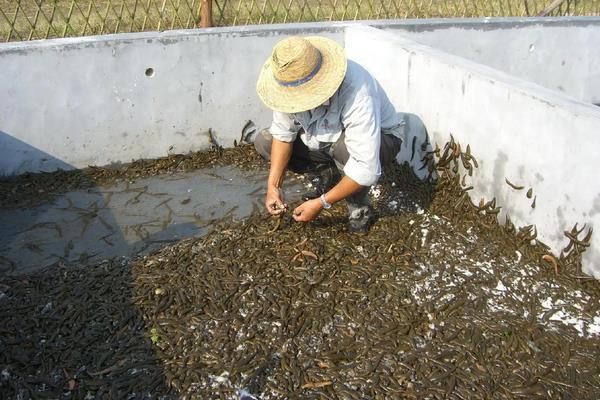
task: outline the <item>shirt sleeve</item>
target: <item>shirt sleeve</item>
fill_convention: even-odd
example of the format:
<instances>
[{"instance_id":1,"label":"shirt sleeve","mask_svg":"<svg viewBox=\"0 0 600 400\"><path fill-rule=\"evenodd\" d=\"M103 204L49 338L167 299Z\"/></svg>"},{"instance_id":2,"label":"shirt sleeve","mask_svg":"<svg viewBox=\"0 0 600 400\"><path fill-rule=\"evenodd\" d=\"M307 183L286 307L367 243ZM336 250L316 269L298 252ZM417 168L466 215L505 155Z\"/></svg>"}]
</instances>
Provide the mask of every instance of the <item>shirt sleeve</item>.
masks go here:
<instances>
[{"instance_id":1,"label":"shirt sleeve","mask_svg":"<svg viewBox=\"0 0 600 400\"><path fill-rule=\"evenodd\" d=\"M345 130L345 144L349 154L349 158L344 168L345 175L351 178L359 184L363 186L369 186L375 184L381 174L380 153L381 129L381 121L380 110L375 97L371 95L365 96L355 96L344 108L342 116L342 120Z\"/></svg>"},{"instance_id":2,"label":"shirt sleeve","mask_svg":"<svg viewBox=\"0 0 600 400\"><path fill-rule=\"evenodd\" d=\"M275 111L273 113L273 120L269 131L272 137L280 141L287 142L293 142L296 138L298 131L298 126L294 122L293 115Z\"/></svg>"}]
</instances>

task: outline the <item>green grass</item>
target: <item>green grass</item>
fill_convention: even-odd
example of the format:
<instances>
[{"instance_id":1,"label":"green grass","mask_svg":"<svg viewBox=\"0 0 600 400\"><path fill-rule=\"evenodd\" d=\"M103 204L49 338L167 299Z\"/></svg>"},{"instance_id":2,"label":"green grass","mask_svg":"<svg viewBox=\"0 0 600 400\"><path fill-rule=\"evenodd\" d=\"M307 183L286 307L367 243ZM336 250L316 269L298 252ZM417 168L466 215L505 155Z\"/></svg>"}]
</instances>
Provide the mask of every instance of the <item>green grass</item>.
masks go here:
<instances>
[{"instance_id":1,"label":"green grass","mask_svg":"<svg viewBox=\"0 0 600 400\"><path fill-rule=\"evenodd\" d=\"M185 0L162 1L134 0L115 1L101 0L78 0L74 2L70 0L42 1L41 6L37 6L35 0L0 0L0 40L25 40L52 37L58 37L155 30L163 30L181 28L192 28L196 26L199 19L199 0L185 2Z\"/></svg>"},{"instance_id":2,"label":"green grass","mask_svg":"<svg viewBox=\"0 0 600 400\"><path fill-rule=\"evenodd\" d=\"M198 27L200 17L200 0L4 0L0 0L0 41L28 40L32 39L112 33L161 30ZM506 16L518 16L535 15L552 1L550 0L218 0L213 3L213 19L216 26L293 22L364 19ZM566 0L552 15L600 15L600 0Z\"/></svg>"}]
</instances>

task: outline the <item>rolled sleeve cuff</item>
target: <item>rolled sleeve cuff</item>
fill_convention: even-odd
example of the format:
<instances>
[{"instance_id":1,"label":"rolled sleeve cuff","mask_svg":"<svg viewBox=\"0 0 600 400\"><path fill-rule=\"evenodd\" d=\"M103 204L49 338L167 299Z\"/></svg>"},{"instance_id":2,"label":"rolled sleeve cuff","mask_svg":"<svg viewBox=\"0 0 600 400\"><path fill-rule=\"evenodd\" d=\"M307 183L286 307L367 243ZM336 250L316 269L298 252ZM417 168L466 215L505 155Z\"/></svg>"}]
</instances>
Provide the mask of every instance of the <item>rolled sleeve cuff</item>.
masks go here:
<instances>
[{"instance_id":1,"label":"rolled sleeve cuff","mask_svg":"<svg viewBox=\"0 0 600 400\"><path fill-rule=\"evenodd\" d=\"M269 132L272 136L274 138L277 140L284 142L292 142L296 139L297 133L295 132L291 132L287 130L281 128L276 124L272 124L269 130Z\"/></svg>"},{"instance_id":2,"label":"rolled sleeve cuff","mask_svg":"<svg viewBox=\"0 0 600 400\"><path fill-rule=\"evenodd\" d=\"M377 168L378 172L374 173L368 170L365 166L354 159L350 158L344 167L344 174L362 186L370 186L376 183L380 175L381 175L380 168Z\"/></svg>"}]
</instances>

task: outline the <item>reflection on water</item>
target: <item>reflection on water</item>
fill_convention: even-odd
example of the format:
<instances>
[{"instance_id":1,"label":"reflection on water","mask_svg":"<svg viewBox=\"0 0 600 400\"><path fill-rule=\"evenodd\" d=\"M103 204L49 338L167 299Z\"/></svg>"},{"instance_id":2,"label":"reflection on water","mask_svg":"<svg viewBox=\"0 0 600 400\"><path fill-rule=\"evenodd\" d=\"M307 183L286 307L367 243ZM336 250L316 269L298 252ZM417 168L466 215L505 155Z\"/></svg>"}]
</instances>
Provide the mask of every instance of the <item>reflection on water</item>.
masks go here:
<instances>
[{"instance_id":1,"label":"reflection on water","mask_svg":"<svg viewBox=\"0 0 600 400\"><path fill-rule=\"evenodd\" d=\"M266 172L262 171L251 172L239 170L229 165L190 172L161 175L89 190L68 192L51 203L32 208L0 211L0 272L17 273L27 272L51 265L59 261L84 263L95 262L117 256L129 256L154 249L166 243L178 241L186 237L202 235L208 232L213 221L229 217L237 219L247 216L255 209L261 207L265 192ZM287 190L288 199L292 201L298 198L300 185L291 183Z\"/></svg>"}]
</instances>

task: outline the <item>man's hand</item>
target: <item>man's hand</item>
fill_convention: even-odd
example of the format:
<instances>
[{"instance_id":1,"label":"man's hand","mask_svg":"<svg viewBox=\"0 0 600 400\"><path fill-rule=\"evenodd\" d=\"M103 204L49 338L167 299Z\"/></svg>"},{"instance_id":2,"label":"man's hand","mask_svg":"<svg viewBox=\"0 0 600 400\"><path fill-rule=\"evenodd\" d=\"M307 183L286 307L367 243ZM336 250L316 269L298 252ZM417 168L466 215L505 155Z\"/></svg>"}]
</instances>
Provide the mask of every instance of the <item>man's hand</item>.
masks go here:
<instances>
[{"instance_id":1,"label":"man's hand","mask_svg":"<svg viewBox=\"0 0 600 400\"><path fill-rule=\"evenodd\" d=\"M333 187L330 191L326 193L326 201L332 205L361 189L361 186L348 176L344 176L337 185ZM323 208L323 207L319 198L311 200L305 202L296 208L293 213L293 218L297 221L307 222L316 218Z\"/></svg>"},{"instance_id":2,"label":"man's hand","mask_svg":"<svg viewBox=\"0 0 600 400\"><path fill-rule=\"evenodd\" d=\"M294 220L302 222L307 222L315 219L320 212L324 208L318 198L307 201L303 203L294 210L293 215Z\"/></svg>"},{"instance_id":3,"label":"man's hand","mask_svg":"<svg viewBox=\"0 0 600 400\"><path fill-rule=\"evenodd\" d=\"M267 183L267 191L265 205L269 213L274 216L280 216L286 211L288 206L284 203L281 188L283 184L285 169L291 156L293 148L293 143L283 142L273 138L271 148L271 155L269 175Z\"/></svg>"},{"instance_id":4,"label":"man's hand","mask_svg":"<svg viewBox=\"0 0 600 400\"><path fill-rule=\"evenodd\" d=\"M279 216L287 210L288 206L284 203L282 194L280 189L271 185L267 190L266 200L265 201L265 205L269 213L274 216Z\"/></svg>"}]
</instances>

